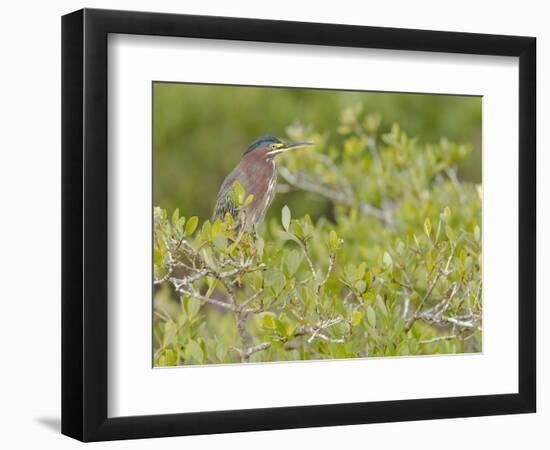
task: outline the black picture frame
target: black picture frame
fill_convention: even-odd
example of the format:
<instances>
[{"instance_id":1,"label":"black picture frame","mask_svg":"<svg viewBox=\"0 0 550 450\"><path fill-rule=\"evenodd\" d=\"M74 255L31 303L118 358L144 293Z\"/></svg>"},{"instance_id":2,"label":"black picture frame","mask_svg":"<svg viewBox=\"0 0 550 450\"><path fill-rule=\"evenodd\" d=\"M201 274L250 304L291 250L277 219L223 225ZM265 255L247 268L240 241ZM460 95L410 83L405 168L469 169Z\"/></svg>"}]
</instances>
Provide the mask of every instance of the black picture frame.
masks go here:
<instances>
[{"instance_id":1,"label":"black picture frame","mask_svg":"<svg viewBox=\"0 0 550 450\"><path fill-rule=\"evenodd\" d=\"M339 425L536 412L536 192L536 38L528 37L447 32L249 19L84 9L62 17L62 433L83 441L92 441ZM109 33L352 47L488 55L514 56L519 58L519 292L519 381L518 392L506 394L306 406L108 418L107 413L108 388L107 291L108 256L107 201L107 38Z\"/></svg>"}]
</instances>

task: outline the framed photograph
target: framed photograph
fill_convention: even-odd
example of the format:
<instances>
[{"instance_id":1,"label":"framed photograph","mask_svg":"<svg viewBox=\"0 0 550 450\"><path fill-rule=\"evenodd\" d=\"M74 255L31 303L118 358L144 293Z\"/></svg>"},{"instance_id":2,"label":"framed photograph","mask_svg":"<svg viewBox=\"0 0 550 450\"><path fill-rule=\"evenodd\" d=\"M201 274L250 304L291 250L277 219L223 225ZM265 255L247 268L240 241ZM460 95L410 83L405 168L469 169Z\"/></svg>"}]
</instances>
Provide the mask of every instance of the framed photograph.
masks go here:
<instances>
[{"instance_id":1,"label":"framed photograph","mask_svg":"<svg viewBox=\"0 0 550 450\"><path fill-rule=\"evenodd\" d=\"M62 433L83 441L93 441L535 412L536 397L536 280L535 38L231 18L84 9L63 17L62 24L62 258Z\"/></svg>"}]
</instances>

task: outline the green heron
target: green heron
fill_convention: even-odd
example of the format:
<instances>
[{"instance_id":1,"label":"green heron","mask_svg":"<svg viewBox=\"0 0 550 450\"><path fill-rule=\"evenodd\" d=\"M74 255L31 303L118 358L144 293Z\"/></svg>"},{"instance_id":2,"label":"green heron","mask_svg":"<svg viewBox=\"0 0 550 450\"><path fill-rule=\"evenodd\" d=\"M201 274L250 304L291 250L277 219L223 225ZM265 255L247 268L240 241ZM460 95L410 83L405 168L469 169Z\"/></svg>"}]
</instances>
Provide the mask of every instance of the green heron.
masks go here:
<instances>
[{"instance_id":1,"label":"green heron","mask_svg":"<svg viewBox=\"0 0 550 450\"><path fill-rule=\"evenodd\" d=\"M289 150L313 145L309 142L296 142L292 143L284 142L273 136L267 135L259 138L248 147L242 155L239 163L231 173L225 178L217 195L213 218L213 220L219 219L223 220L227 212L231 213L235 221L235 228L249 232L255 232L264 219L265 214L273 199L276 191L277 175L275 157L280 154ZM247 196L252 194L253 198L251 203L247 206L243 214L235 214L235 207L231 199L231 195L235 181L239 182L245 190Z\"/></svg>"}]
</instances>

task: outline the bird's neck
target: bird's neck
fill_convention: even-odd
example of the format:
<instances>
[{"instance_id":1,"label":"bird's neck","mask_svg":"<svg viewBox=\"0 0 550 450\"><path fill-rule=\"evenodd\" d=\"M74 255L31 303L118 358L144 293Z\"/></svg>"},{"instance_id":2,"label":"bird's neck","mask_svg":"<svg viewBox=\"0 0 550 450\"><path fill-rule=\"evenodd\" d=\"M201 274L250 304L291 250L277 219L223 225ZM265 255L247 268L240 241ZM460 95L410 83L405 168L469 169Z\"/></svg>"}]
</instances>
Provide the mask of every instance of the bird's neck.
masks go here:
<instances>
[{"instance_id":1,"label":"bird's neck","mask_svg":"<svg viewBox=\"0 0 550 450\"><path fill-rule=\"evenodd\" d=\"M250 167L253 170L258 169L275 171L276 167L275 159L273 157L269 157L260 153L256 154L252 151L251 153L243 156L243 159L246 167Z\"/></svg>"}]
</instances>

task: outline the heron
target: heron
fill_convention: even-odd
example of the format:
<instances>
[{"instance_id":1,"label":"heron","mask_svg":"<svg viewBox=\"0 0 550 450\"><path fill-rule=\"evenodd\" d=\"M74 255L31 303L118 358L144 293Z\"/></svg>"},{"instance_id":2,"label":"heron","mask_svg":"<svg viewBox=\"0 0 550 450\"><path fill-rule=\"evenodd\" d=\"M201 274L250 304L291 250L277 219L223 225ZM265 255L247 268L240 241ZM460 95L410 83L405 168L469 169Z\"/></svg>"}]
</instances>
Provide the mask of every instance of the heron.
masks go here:
<instances>
[{"instance_id":1,"label":"heron","mask_svg":"<svg viewBox=\"0 0 550 450\"><path fill-rule=\"evenodd\" d=\"M265 217L266 212L275 197L277 180L276 157L281 154L290 150L311 146L312 142L285 142L271 135L265 135L256 139L243 153L238 164L224 180L217 195L213 216L213 222L217 219L223 220L229 211L235 220L235 228L246 232L255 233ZM239 182L245 190L247 196L253 194L252 201L241 213L237 211L231 198L231 194L234 188L235 181Z\"/></svg>"}]
</instances>

